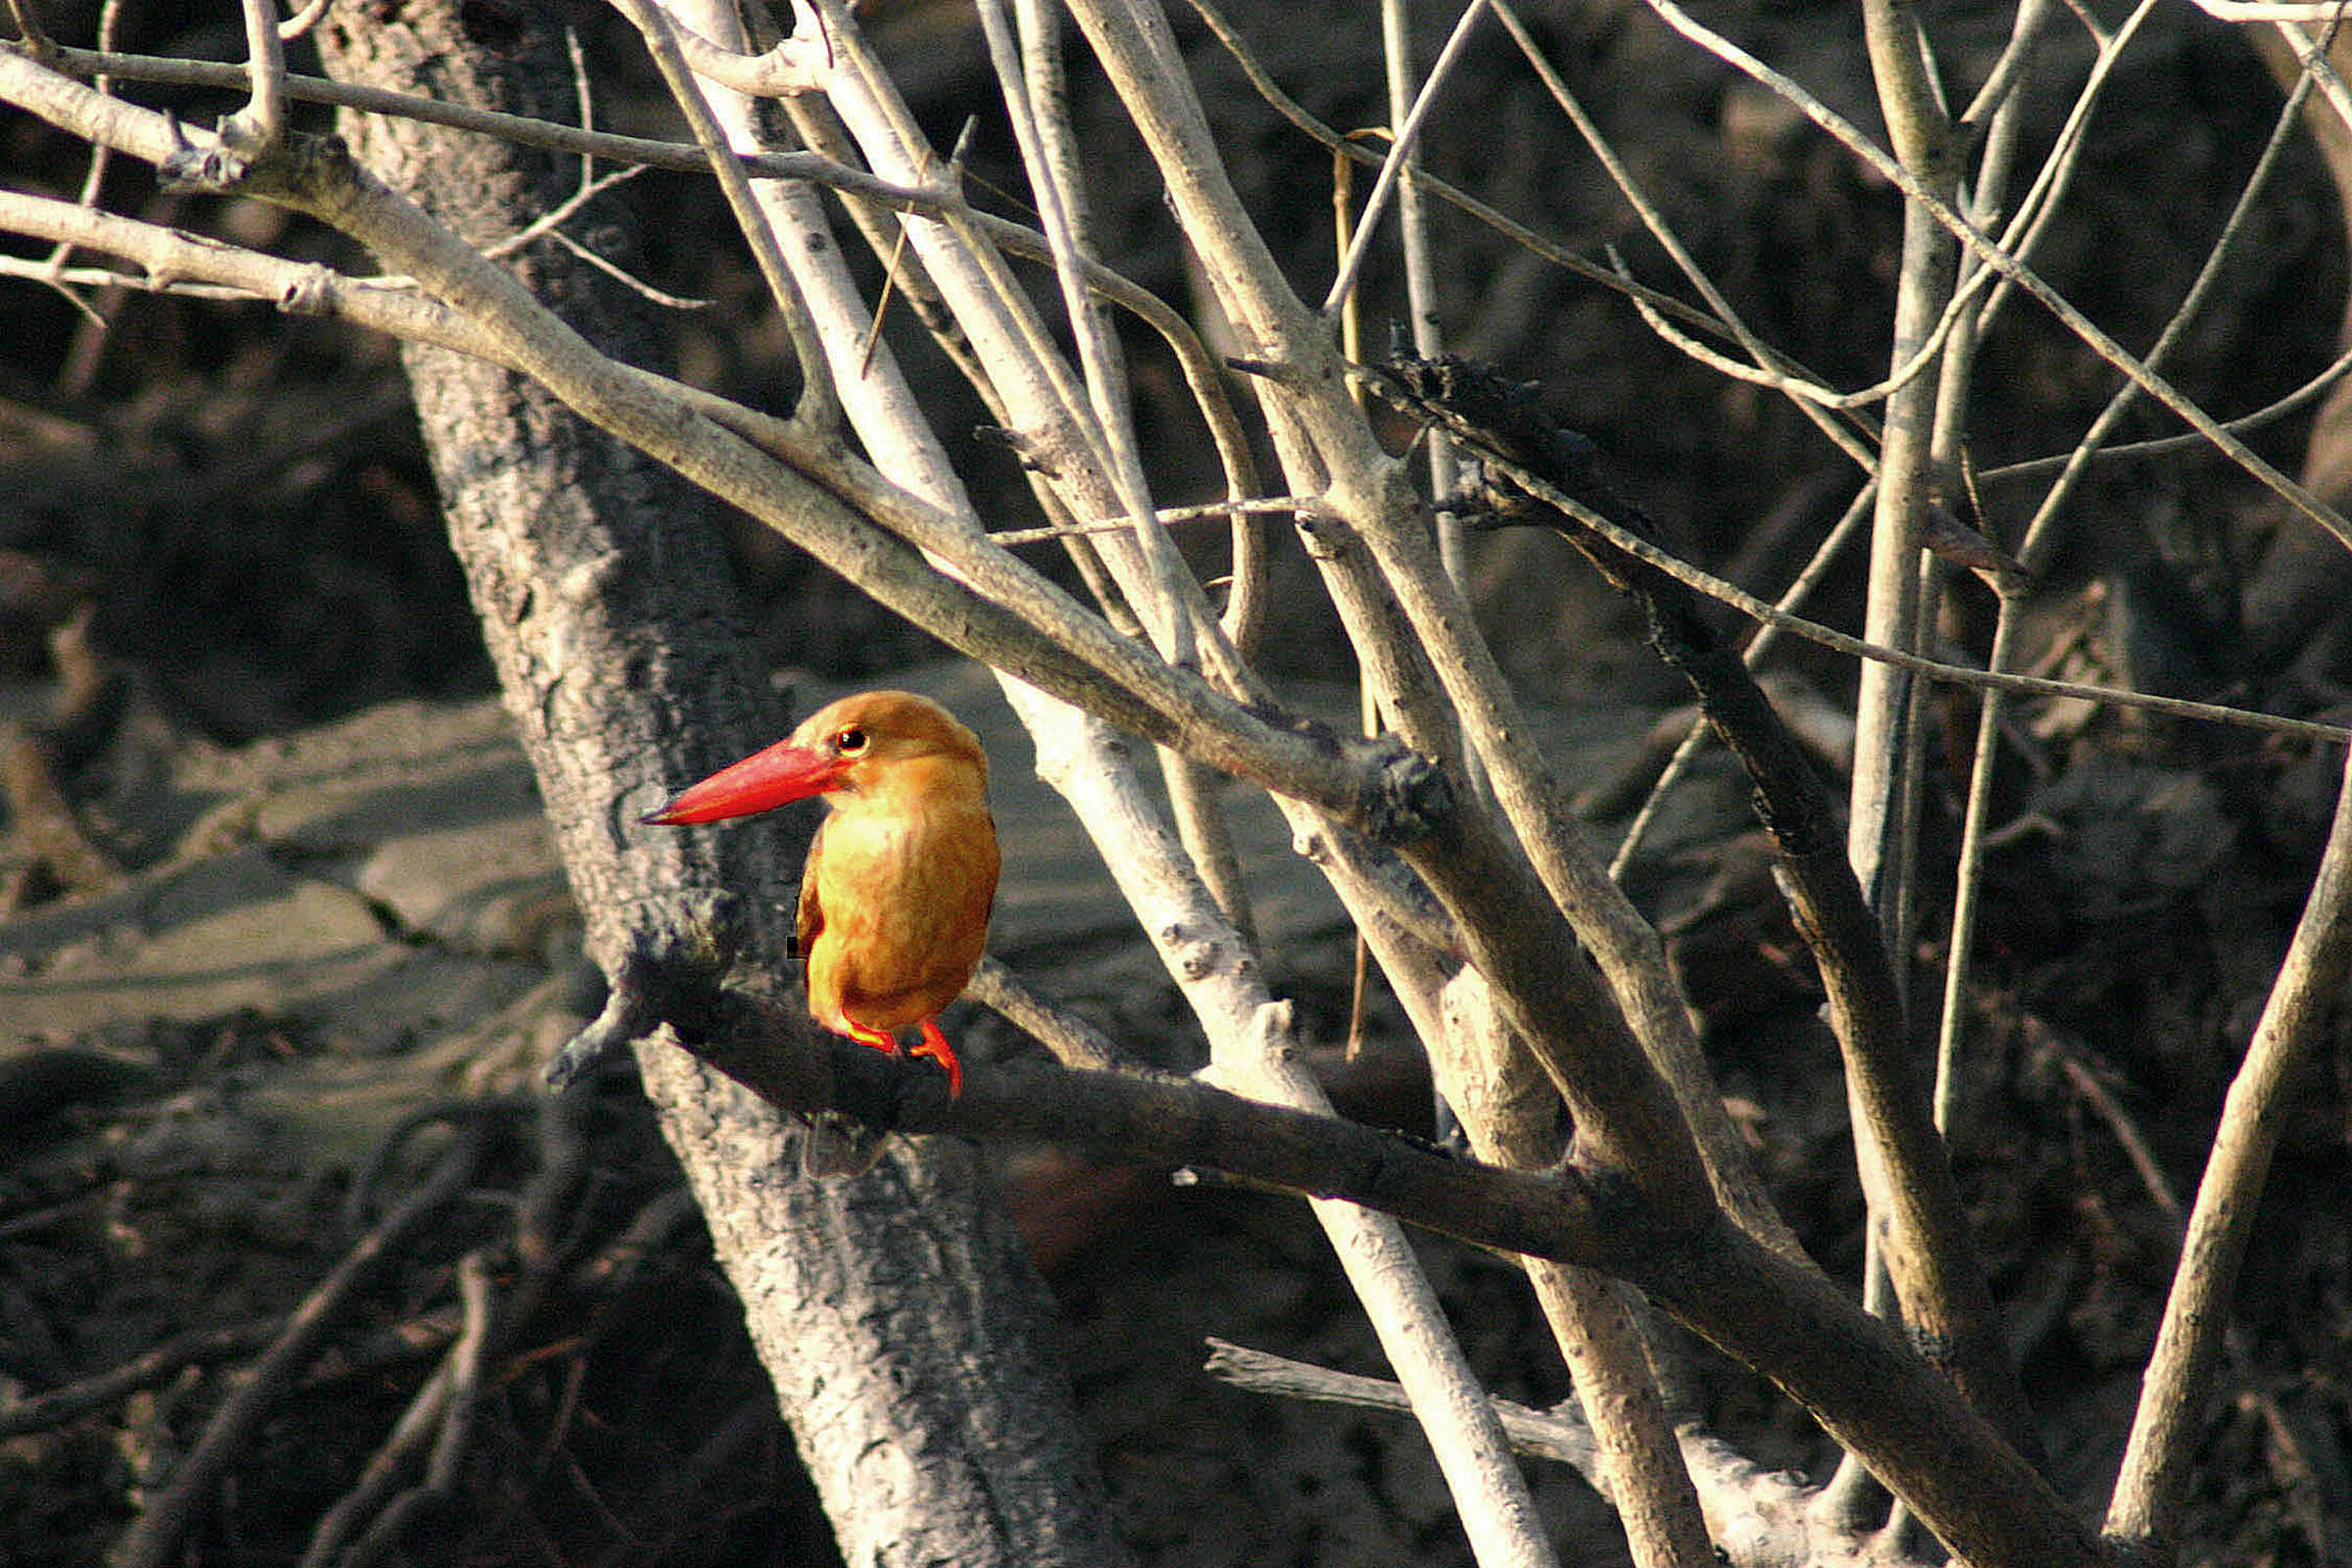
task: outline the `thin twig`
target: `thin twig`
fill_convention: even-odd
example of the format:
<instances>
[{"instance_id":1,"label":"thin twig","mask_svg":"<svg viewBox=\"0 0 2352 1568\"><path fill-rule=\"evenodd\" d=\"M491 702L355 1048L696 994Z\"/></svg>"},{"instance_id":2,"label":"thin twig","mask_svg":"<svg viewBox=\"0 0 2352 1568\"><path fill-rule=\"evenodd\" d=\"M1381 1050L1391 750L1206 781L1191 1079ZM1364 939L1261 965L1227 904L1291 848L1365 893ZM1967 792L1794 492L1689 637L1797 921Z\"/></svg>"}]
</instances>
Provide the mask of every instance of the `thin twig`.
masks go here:
<instances>
[{"instance_id":1,"label":"thin twig","mask_svg":"<svg viewBox=\"0 0 2352 1568\"><path fill-rule=\"evenodd\" d=\"M1446 351L1434 238L1418 148L1407 144L1399 128L1409 121L1420 92L1410 52L1410 15L1406 0L1381 0L1383 53L1393 152L1398 164L1397 204L1399 248L1404 268L1410 335L1416 352L1426 357ZM1467 590L1470 578L1461 519L1442 512L1437 520L1441 561L1457 585ZM1431 495L1442 498L1455 491L1457 470L1449 441L1433 432L1425 447ZM1474 785L1483 779L1483 773L1473 773ZM1361 358L1352 348L1348 357Z\"/></svg>"},{"instance_id":2,"label":"thin twig","mask_svg":"<svg viewBox=\"0 0 2352 1568\"><path fill-rule=\"evenodd\" d=\"M2258 409L2224 421L2223 426L2236 436L2248 436L2298 414L2323 397L2352 371L2352 348L2347 348L2324 369L2290 392ZM2089 458L2092 465L2102 466L2120 463L2148 461L2190 451L2202 451L2210 445L2204 436L2193 432L2103 447ZM1980 487L2037 478L2062 470L2078 460L2072 450L1979 470L1975 477Z\"/></svg>"},{"instance_id":3,"label":"thin twig","mask_svg":"<svg viewBox=\"0 0 2352 1568\"><path fill-rule=\"evenodd\" d=\"M1742 376L1756 375L1797 400L1799 411L1867 473L1875 472L1876 455L1870 444L1841 421L1829 417L1837 399L1806 396L1809 391L1824 391L1783 355L1763 342L1748 326L1644 191L1611 142L1539 46L1513 5L1495 0L1495 13L1551 97L1596 157L1625 201L1714 314L1711 325L1730 334L1758 368L1751 370L1723 360L1723 368ZM1628 286L1627 297L1653 329L1700 358L1714 353L1673 331L1665 317L1641 291ZM1634 280L1611 250L1611 271L1629 286Z\"/></svg>"},{"instance_id":4,"label":"thin twig","mask_svg":"<svg viewBox=\"0 0 2352 1568\"><path fill-rule=\"evenodd\" d=\"M1641 302L1687 325L1736 341L1734 329L1671 294L1624 278L1603 264L1592 262L1434 174L1422 171L1416 178L1427 191L1528 253L1587 282ZM1284 92L1234 25L1207 0L1188 1L1262 99L1287 121L1342 162L1377 170L1385 163L1383 156L1362 145L1362 138L1384 133L1376 127L1346 136L1314 117ZM1783 359L1784 369L1801 379L1818 382L1801 365Z\"/></svg>"},{"instance_id":5,"label":"thin twig","mask_svg":"<svg viewBox=\"0 0 2352 1568\"><path fill-rule=\"evenodd\" d=\"M1621 882L1671 793L1691 764L1710 732L1702 713L1695 716L1631 822L1610 862L1609 875ZM1828 576L1843 551L1870 516L1874 498L1873 487L1867 484L1859 490L1839 519L1818 545L1810 559L1775 603L1775 609L1793 614ZM1748 640L1741 657L1749 670L1759 670L1778 642L1782 628L1765 623Z\"/></svg>"},{"instance_id":6,"label":"thin twig","mask_svg":"<svg viewBox=\"0 0 2352 1568\"><path fill-rule=\"evenodd\" d=\"M1973 971L1987 829L2006 706L2003 692L1987 691L1980 712L1956 870L1937 1048L1938 1120L1948 1121L1948 1100L1958 1079L1957 1058L1966 1011L1961 1002ZM2297 126L2313 82L2308 74L2298 81L2274 124L2272 135L2190 286L2146 356L2150 366L2166 365L2221 277L2226 257L2241 235ZM2016 554L2028 574L2037 574L2059 542L2058 521L2089 464L2137 399L2136 387L2120 387L2084 432L2026 526ZM2013 595L2000 600L1987 664L1997 672L2013 662L2023 608Z\"/></svg>"},{"instance_id":7,"label":"thin twig","mask_svg":"<svg viewBox=\"0 0 2352 1568\"><path fill-rule=\"evenodd\" d=\"M2078 700L2337 743L2352 739L2352 729L2221 705L2168 698L2146 693L1961 666L1865 641L1790 613L1624 529L1568 493L1532 476L1525 481L1530 493L1568 513L1619 550L1767 626L1776 626L1836 652L1895 666L1948 684L1977 689Z\"/></svg>"},{"instance_id":8,"label":"thin twig","mask_svg":"<svg viewBox=\"0 0 2352 1568\"><path fill-rule=\"evenodd\" d=\"M307 0L302 9L279 24L278 31L282 41L291 42L306 36L328 13L335 0Z\"/></svg>"},{"instance_id":9,"label":"thin twig","mask_svg":"<svg viewBox=\"0 0 2352 1568\"><path fill-rule=\"evenodd\" d=\"M1061 1063L1076 1070L1147 1071L1147 1064L1088 1020L1036 993L1008 966L993 956L984 956L966 988L966 995L994 1010L1046 1046Z\"/></svg>"},{"instance_id":10,"label":"thin twig","mask_svg":"<svg viewBox=\"0 0 2352 1568\"><path fill-rule=\"evenodd\" d=\"M1320 497L1279 496L1156 509L1156 516L1165 525L1210 520L1236 515L1317 513L1325 509ZM1023 529L992 530L989 537L1000 546L1008 547L1087 535L1132 531L1132 519L1120 518Z\"/></svg>"},{"instance_id":11,"label":"thin twig","mask_svg":"<svg viewBox=\"0 0 2352 1568\"><path fill-rule=\"evenodd\" d=\"M670 95L704 152L792 344L802 383L792 419L811 432L830 433L841 425L840 400L826 356L784 256L778 235L709 99L684 59L668 15L656 0L613 0L614 5L635 25Z\"/></svg>"},{"instance_id":12,"label":"thin twig","mask_svg":"<svg viewBox=\"0 0 2352 1568\"><path fill-rule=\"evenodd\" d=\"M101 143L92 143L90 161L84 172L78 202L82 205L95 209L113 157L112 149ZM105 0L99 15L97 41L101 50L110 49L116 41L123 0ZM52 251L47 264L51 279L55 279L63 270L73 248L61 243ZM104 318L77 298L70 289L65 289L67 297L74 301L100 331L106 328ZM101 74L92 79L92 89L103 95L113 92L113 81Z\"/></svg>"},{"instance_id":13,"label":"thin twig","mask_svg":"<svg viewBox=\"0 0 2352 1568\"><path fill-rule=\"evenodd\" d=\"M484 248L483 254L494 259L502 259L517 253L540 235L555 229L581 211L593 198L644 173L646 165L627 167L601 177L592 177L584 167L582 182L565 199L537 218L523 228Z\"/></svg>"},{"instance_id":14,"label":"thin twig","mask_svg":"<svg viewBox=\"0 0 2352 1568\"><path fill-rule=\"evenodd\" d=\"M1672 0L1647 0L1650 7L1670 27L1769 87L1896 186L1914 203L1986 264L2025 290L2095 353L2193 428L2204 440L2324 530L2352 547L2352 521L2257 454L2170 382L2150 369L2039 275L1970 225L1953 207L1848 122L1793 80L1695 20Z\"/></svg>"},{"instance_id":15,"label":"thin twig","mask_svg":"<svg viewBox=\"0 0 2352 1568\"><path fill-rule=\"evenodd\" d=\"M274 0L240 0L249 56L250 97L246 107L220 122L220 138L233 150L250 158L274 144L284 131L287 100L284 53Z\"/></svg>"},{"instance_id":16,"label":"thin twig","mask_svg":"<svg viewBox=\"0 0 2352 1568\"><path fill-rule=\"evenodd\" d=\"M1067 123L1050 83L1029 81L1002 0L981 0L979 12L992 60L1054 260L1066 318L1074 338L1085 382L1090 432L1101 444L1104 471L1134 526L1130 535L1147 569L1139 580L1152 590L1137 603L1148 614L1162 657L1177 664L1194 664L1199 628L1191 612L1195 597L1185 591L1191 575L1163 526L1159 526L1133 432L1124 361L1082 280L1080 257L1091 253L1082 190L1071 183L1079 174ZM1043 31L1059 28L1059 17L1040 22L1033 7L1024 9L1024 35L1032 58L1049 49ZM1049 70L1058 65L1056 48L1049 53Z\"/></svg>"},{"instance_id":17,"label":"thin twig","mask_svg":"<svg viewBox=\"0 0 2352 1568\"><path fill-rule=\"evenodd\" d=\"M2154 0L2143 0L2112 34L2101 41L2099 54L2069 111L2068 119L1998 243L2022 263L2030 260L2053 225L2067 186L2081 164L2090 118L2132 39L2154 9ZM1984 301L1977 322L1977 332L1987 333L2013 290L2005 278Z\"/></svg>"},{"instance_id":18,"label":"thin twig","mask_svg":"<svg viewBox=\"0 0 2352 1568\"><path fill-rule=\"evenodd\" d=\"M615 134L376 88L291 74L285 77L290 98L432 123L569 154L679 172L709 173L710 158L694 144ZM735 159L750 175L762 180L803 180L906 211L934 213L962 208L965 219L997 244L1028 259L1051 260L1051 246L1041 233L994 215L970 211L954 190L895 182L813 153L763 152ZM1219 384L1216 361L1179 315L1135 282L1091 262L1086 264L1089 285L1140 318L1169 341L1231 471L1248 447ZM61 71L81 75L115 74L126 79L227 88L246 87L250 74L240 66L178 59L60 48L53 63Z\"/></svg>"},{"instance_id":19,"label":"thin twig","mask_svg":"<svg viewBox=\"0 0 2352 1568\"><path fill-rule=\"evenodd\" d=\"M1341 302L1353 292L1356 278L1369 253L1369 245L1423 124L1488 5L1488 0L1473 0L1463 12L1421 85L1407 118L1396 128L1395 137L1358 218L1354 240L1341 262L1321 309L1324 316L1334 316Z\"/></svg>"}]
</instances>

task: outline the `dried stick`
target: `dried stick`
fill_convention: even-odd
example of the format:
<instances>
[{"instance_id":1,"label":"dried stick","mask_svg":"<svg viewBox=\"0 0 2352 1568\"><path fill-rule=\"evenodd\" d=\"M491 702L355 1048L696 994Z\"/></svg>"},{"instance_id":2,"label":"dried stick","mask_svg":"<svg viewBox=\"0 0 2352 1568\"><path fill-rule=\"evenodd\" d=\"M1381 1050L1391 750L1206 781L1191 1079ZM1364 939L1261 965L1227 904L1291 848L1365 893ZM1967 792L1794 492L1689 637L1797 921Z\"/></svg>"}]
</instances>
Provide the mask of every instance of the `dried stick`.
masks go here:
<instances>
[{"instance_id":1,"label":"dried stick","mask_svg":"<svg viewBox=\"0 0 2352 1568\"><path fill-rule=\"evenodd\" d=\"M1759 1568L1795 1561L1836 1562L1850 1568L1930 1568L1930 1558L1904 1551L1883 1538L1826 1539L1821 1525L1806 1516L1813 1493L1788 1473L1762 1471L1723 1444L1687 1425L1678 1432L1681 1450L1706 1513L1707 1528L1724 1560L1738 1568ZM1204 1372L1244 1391L1402 1413L1406 1405L1401 1390L1386 1380L1344 1373L1209 1338ZM1594 1439L1582 1411L1571 1405L1542 1411L1498 1398L1494 1403L1516 1451L1570 1465L1607 1496L1596 1466Z\"/></svg>"},{"instance_id":2,"label":"dried stick","mask_svg":"<svg viewBox=\"0 0 2352 1568\"><path fill-rule=\"evenodd\" d=\"M2047 156L1998 243L2022 262L2030 259L2055 220L2065 190L2079 167L2086 141L2085 132L2093 112L2126 50L2155 8L2152 0L2141 0L2125 22L2099 41L2099 51ZM2014 291L2014 286L2005 278L1986 296L1975 321L1978 335L1987 332ZM2013 32L2033 19L2022 6Z\"/></svg>"},{"instance_id":3,"label":"dried stick","mask_svg":"<svg viewBox=\"0 0 2352 1568\"><path fill-rule=\"evenodd\" d=\"M176 1335L109 1371L16 1400L0 1409L0 1439L66 1425L136 1393L165 1384L188 1366L242 1357L267 1348L284 1331L285 1320L281 1317L223 1327L189 1330Z\"/></svg>"},{"instance_id":4,"label":"dried stick","mask_svg":"<svg viewBox=\"0 0 2352 1568\"><path fill-rule=\"evenodd\" d=\"M1082 279L1081 259L1089 250L1084 194L1070 150L1070 135L1054 82L1029 83L1022 50L1013 39L1003 0L983 0L979 11L990 53L1054 261L1066 319L1076 342L1085 388L1082 419L1101 454L1108 483L1133 526L1131 536L1143 569L1127 585L1129 600L1148 616L1160 654L1172 664L1198 663L1191 574L1156 515L1133 431L1123 357ZM1059 25L1058 18L1042 20L1028 7L1024 12L1030 60L1043 56L1057 78L1058 52L1039 34Z\"/></svg>"},{"instance_id":5,"label":"dried stick","mask_svg":"<svg viewBox=\"0 0 2352 1568\"><path fill-rule=\"evenodd\" d=\"M1888 991L1874 992L1871 1013L1840 1009L1834 981L1832 1010L1846 1056L1857 1161L1872 1222L1866 1229L1863 1289L1866 1309L1902 1318L1923 1344L1951 1344L1958 1381L2030 1457L2039 1459L2038 1440L1951 1181L1935 1098L1887 1069L1907 1060L1919 823L1928 748L1920 743L1924 696L1917 684L1878 665L1859 681L1847 850L1862 891L1886 935ZM1990 313L1968 310L1975 289L1994 276L1915 205L1907 204L1890 353L1900 365L1918 357L1948 324L1934 376L1898 388L1888 399L1873 528L1865 637L1925 652L1939 613L1942 572L1925 546L1931 512L1950 505L1969 422L1976 349ZM1942 100L1922 21L1904 0L1865 3L1865 28L1873 74L1895 156L1939 197L1966 206L1971 221L1986 220L2004 200L2017 99L2012 96L1967 190L1962 150ZM1824 1496L1826 1513L1859 1520L1875 1506L1877 1484L1849 1450ZM1902 1538L1914 1524L1899 1499L1887 1518L1887 1534ZM1799 902L1798 926L1812 939L1807 897ZM2028 9L2017 16L2017 28L2038 25L2038 14Z\"/></svg>"},{"instance_id":6,"label":"dried stick","mask_svg":"<svg viewBox=\"0 0 2352 1568\"><path fill-rule=\"evenodd\" d=\"M284 1331L257 1362L233 1376L228 1393L193 1447L109 1556L114 1568L161 1568L177 1558L181 1542L218 1484L242 1455L248 1442L270 1408L287 1395L356 1295L382 1263L441 1211L468 1183L490 1145L489 1137L479 1129L467 1132L440 1161L430 1177L377 1223L296 1309Z\"/></svg>"},{"instance_id":7,"label":"dried stick","mask_svg":"<svg viewBox=\"0 0 2352 1568\"><path fill-rule=\"evenodd\" d=\"M2248 413L2222 421L2222 427L2238 436L2248 436L2301 412L2334 388L2352 369L2352 349L2347 349L2312 377L2288 393ZM2106 446L2091 456L2092 465L2103 466L2129 462L2140 462L2208 448L2205 437L2192 432ZM2073 460L2072 449L1980 470L1975 477L1980 487L2041 477L2064 469Z\"/></svg>"},{"instance_id":8,"label":"dried stick","mask_svg":"<svg viewBox=\"0 0 2352 1568\"><path fill-rule=\"evenodd\" d=\"M1459 17L1404 118L1395 125L1391 148L1381 164L1347 253L1343 257L1319 314L1331 317L1354 290L1354 282L1365 261L1388 203L1407 166L1422 124L1435 105L1439 91L1457 61L1487 7L1487 0L1472 0Z\"/></svg>"},{"instance_id":9,"label":"dried stick","mask_svg":"<svg viewBox=\"0 0 2352 1568\"><path fill-rule=\"evenodd\" d=\"M817 437L831 434L841 416L839 395L808 309L794 285L765 203L735 157L729 137L738 127L722 125L686 66L664 11L653 0L612 0L638 32L670 93L703 151L790 339L803 382L792 420Z\"/></svg>"},{"instance_id":10,"label":"dried stick","mask_svg":"<svg viewBox=\"0 0 2352 1568\"><path fill-rule=\"evenodd\" d=\"M1444 351L1444 342L1431 219L1418 149L1404 144L1403 130L1420 90L1410 49L1408 0L1381 0L1384 74L1388 90L1388 114L1399 171L1396 197L1399 250L1404 268L1410 336L1416 352L1426 356ZM1437 519L1440 555L1448 575L1467 593L1471 570L1464 554L1464 535L1459 519L1442 513ZM1456 466L1449 442L1434 433L1425 445L1431 495L1446 496L1455 489ZM1453 34L1457 39L1467 32L1470 13L1466 10ZM1368 224L1375 217L1368 207L1363 219ZM1357 300L1350 290L1351 313Z\"/></svg>"},{"instance_id":11,"label":"dried stick","mask_svg":"<svg viewBox=\"0 0 2352 1568\"><path fill-rule=\"evenodd\" d=\"M1882 433L1863 636L1875 644L1916 651L1920 646L1919 566L1926 511L1945 500L1931 453L1939 386L1924 376L1898 385L1887 399ZM1892 952L1910 952L1893 894L1915 827L1917 803L1900 788L1904 760L1914 753L1909 727L1912 683L1908 672L1875 662L1859 670L1854 761L1849 789L1848 855L1865 898L1886 926ZM1865 34L1874 82L1896 158L1918 188L1948 205L1957 197L1961 165L1949 122L1928 71L1915 12L1897 0L1864 0ZM1931 340L1953 294L1959 248L1922 201L1906 202L1889 358L1899 367L1913 361ZM1877 1163L1880 1130L1856 1114L1857 1156L1873 1216L1885 1216L1894 1200ZM1905 980L1894 973L1897 1039Z\"/></svg>"},{"instance_id":12,"label":"dried stick","mask_svg":"<svg viewBox=\"0 0 2352 1568\"><path fill-rule=\"evenodd\" d=\"M1411 1407L1403 1390L1393 1381L1341 1372L1210 1337L1204 1339L1208 1353L1201 1370L1239 1390L1408 1415ZM1596 1449L1592 1430L1582 1411L1571 1402L1552 1410L1540 1410L1498 1397L1492 1401L1515 1451L1571 1465L1606 1495L1595 1466Z\"/></svg>"},{"instance_id":13,"label":"dried stick","mask_svg":"<svg viewBox=\"0 0 2352 1568\"><path fill-rule=\"evenodd\" d=\"M1958 474L1966 464L1977 356L1991 314L1989 309L1965 321L1953 333L1942 366L1931 453L1936 473ZM1989 225L2004 211L2020 134L2022 93L2012 92L1993 113L1967 200L1971 220ZM2003 62L2014 62L2019 83L2030 77L2033 48L2048 17L2050 0L2027 0L2013 17L2011 41ZM1955 1083L1950 1055L1939 1050L1932 1095L1935 1123L1939 1134L1949 1135ZM1941 598L1941 564L1931 554L1921 559L1922 598L1934 613ZM1959 992L1952 989L1966 971L1966 964L1947 964L1944 1004L1938 1027L1948 1031ZM1928 749L1914 747L1907 788L1919 792ZM1974 256L1962 260L1963 289L1987 273ZM1914 734L1925 695L1914 694ZM1995 579L2005 605L2010 592Z\"/></svg>"}]
</instances>

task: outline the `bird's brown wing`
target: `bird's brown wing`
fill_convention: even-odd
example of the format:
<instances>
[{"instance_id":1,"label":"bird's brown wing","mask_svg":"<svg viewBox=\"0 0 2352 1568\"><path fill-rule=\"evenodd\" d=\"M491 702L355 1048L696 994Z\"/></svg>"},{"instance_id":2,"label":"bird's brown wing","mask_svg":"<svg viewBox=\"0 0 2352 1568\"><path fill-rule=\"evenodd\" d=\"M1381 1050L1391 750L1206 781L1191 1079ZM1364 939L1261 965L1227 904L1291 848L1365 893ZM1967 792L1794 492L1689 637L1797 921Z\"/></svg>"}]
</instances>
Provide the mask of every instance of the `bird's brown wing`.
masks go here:
<instances>
[{"instance_id":1,"label":"bird's brown wing","mask_svg":"<svg viewBox=\"0 0 2352 1568\"><path fill-rule=\"evenodd\" d=\"M831 820L829 814L819 825L812 839L805 864L798 899L795 939L795 953L805 963L812 953L814 944L825 923L818 888L819 878L816 872L825 831Z\"/></svg>"}]
</instances>

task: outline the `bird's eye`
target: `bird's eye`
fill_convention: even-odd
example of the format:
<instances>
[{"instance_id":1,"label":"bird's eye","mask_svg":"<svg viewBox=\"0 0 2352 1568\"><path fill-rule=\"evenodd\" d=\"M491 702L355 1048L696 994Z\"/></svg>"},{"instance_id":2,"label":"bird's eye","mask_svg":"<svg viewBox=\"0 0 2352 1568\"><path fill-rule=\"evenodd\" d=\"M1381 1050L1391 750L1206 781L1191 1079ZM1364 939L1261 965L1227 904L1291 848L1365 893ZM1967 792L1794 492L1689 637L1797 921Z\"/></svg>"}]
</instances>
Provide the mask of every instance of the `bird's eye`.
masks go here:
<instances>
[{"instance_id":1,"label":"bird's eye","mask_svg":"<svg viewBox=\"0 0 2352 1568\"><path fill-rule=\"evenodd\" d=\"M862 728L852 726L837 731L833 738L833 744L836 754L847 757L854 757L863 752L868 744L867 734Z\"/></svg>"}]
</instances>

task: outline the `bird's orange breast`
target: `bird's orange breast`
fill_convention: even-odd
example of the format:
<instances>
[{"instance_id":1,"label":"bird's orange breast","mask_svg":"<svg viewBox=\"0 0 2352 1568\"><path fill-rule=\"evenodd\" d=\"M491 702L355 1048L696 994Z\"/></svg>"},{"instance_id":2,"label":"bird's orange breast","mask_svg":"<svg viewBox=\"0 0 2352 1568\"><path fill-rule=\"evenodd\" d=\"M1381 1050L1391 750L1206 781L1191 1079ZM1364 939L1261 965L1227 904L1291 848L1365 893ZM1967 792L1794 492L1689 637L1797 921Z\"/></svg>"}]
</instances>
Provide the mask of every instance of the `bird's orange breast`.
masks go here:
<instances>
[{"instance_id":1,"label":"bird's orange breast","mask_svg":"<svg viewBox=\"0 0 2352 1568\"><path fill-rule=\"evenodd\" d=\"M1000 866L996 836L984 800L909 792L901 800L845 801L828 816L812 846L805 880L813 884L814 910L804 889L804 926L814 913L817 929L805 949L810 1012L828 1027L839 1029L845 1020L887 1032L931 1017L961 993L983 954Z\"/></svg>"}]
</instances>

